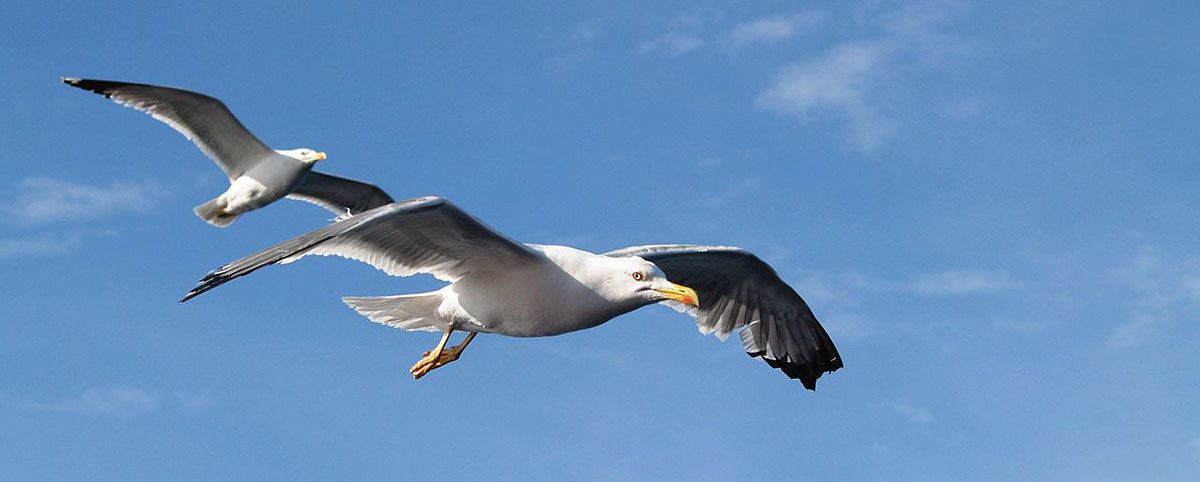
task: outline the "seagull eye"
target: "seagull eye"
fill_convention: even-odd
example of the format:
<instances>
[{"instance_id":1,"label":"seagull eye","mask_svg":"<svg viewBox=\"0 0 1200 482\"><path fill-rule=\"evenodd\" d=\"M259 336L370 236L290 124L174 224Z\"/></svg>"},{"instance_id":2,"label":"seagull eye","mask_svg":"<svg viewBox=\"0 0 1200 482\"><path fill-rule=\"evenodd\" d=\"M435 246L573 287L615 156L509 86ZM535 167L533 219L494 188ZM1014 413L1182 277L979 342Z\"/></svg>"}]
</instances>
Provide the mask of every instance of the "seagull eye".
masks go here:
<instances>
[{"instance_id":1,"label":"seagull eye","mask_svg":"<svg viewBox=\"0 0 1200 482\"><path fill-rule=\"evenodd\" d=\"M641 281L643 280L645 276L640 272L633 272L631 275L633 279L637 281Z\"/></svg>"}]
</instances>

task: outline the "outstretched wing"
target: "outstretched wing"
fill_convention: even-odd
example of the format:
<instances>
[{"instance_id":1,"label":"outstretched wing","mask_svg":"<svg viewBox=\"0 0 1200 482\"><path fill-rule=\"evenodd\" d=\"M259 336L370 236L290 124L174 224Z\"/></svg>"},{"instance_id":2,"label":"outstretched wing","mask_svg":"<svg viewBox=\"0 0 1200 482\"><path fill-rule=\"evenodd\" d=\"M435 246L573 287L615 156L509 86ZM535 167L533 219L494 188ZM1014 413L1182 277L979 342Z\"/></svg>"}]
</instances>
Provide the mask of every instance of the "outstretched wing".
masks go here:
<instances>
[{"instance_id":1,"label":"outstretched wing","mask_svg":"<svg viewBox=\"0 0 1200 482\"><path fill-rule=\"evenodd\" d=\"M657 265L671 281L696 289L700 302L699 308L682 309L678 303L672 306L695 316L702 333L714 333L723 339L739 328L741 340L748 355L761 358L774 368L780 369L791 378L800 380L807 389L814 390L816 381L823 373L835 371L844 365L832 341L804 300L778 276L773 268L750 252L732 247L685 245L654 245L630 247L606 253L614 257L638 256Z\"/></svg>"},{"instance_id":2,"label":"outstretched wing","mask_svg":"<svg viewBox=\"0 0 1200 482\"><path fill-rule=\"evenodd\" d=\"M175 88L125 82L72 78L62 78L63 83L99 94L118 103L145 113L175 129L195 144L225 172L230 179L235 179L261 160L275 153L245 128L221 101L207 95Z\"/></svg>"},{"instance_id":3,"label":"outstretched wing","mask_svg":"<svg viewBox=\"0 0 1200 482\"><path fill-rule=\"evenodd\" d=\"M437 197L424 197L390 204L341 220L325 227L286 241L226 265L207 275L181 301L185 301L231 280L271 264L292 262L308 255L332 255L365 262L393 276L407 276L419 273L428 273L447 281L455 281L471 271L515 269L530 263L546 261L542 255L492 229L448 201Z\"/></svg>"},{"instance_id":4,"label":"outstretched wing","mask_svg":"<svg viewBox=\"0 0 1200 482\"><path fill-rule=\"evenodd\" d=\"M310 170L298 187L287 196L289 198L313 203L340 215L361 213L393 202L392 198L380 188L375 185L322 173Z\"/></svg>"}]
</instances>

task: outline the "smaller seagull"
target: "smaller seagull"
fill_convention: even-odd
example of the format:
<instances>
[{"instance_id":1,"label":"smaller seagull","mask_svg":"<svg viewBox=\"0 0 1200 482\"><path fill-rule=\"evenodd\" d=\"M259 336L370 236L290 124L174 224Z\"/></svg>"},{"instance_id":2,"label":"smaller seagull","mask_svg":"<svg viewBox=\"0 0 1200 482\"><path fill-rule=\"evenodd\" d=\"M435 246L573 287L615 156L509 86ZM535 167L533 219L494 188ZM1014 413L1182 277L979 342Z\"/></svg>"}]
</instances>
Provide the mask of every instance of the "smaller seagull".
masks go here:
<instances>
[{"instance_id":1,"label":"smaller seagull","mask_svg":"<svg viewBox=\"0 0 1200 482\"><path fill-rule=\"evenodd\" d=\"M409 370L415 379L456 360L479 332L518 337L553 336L597 326L617 316L656 302L696 316L700 331L724 339L737 329L748 356L760 358L813 391L820 375L844 366L835 345L803 299L765 262L743 249L719 246L671 245L635 246L598 255L566 246L523 244L511 240L442 198L426 197L390 204L350 217L233 262L207 274L182 302L269 264L290 263L308 255L332 255L365 262L395 277L426 273L451 283L434 292L378 297L347 297L342 300L373 322L408 330L441 331L442 339ZM458 346L446 347L454 330L468 333Z\"/></svg>"},{"instance_id":2,"label":"smaller seagull","mask_svg":"<svg viewBox=\"0 0 1200 482\"><path fill-rule=\"evenodd\" d=\"M117 103L145 113L177 130L194 143L225 172L231 184L228 190L214 199L193 209L197 216L214 226L227 227L242 214L265 206L285 196L319 205L339 215L354 214L393 202L391 197L375 185L312 171L313 164L326 158L326 153L307 148L275 150L269 148L244 127L222 102L207 95L180 89L135 83L74 78L61 78L66 84L102 95Z\"/></svg>"}]
</instances>

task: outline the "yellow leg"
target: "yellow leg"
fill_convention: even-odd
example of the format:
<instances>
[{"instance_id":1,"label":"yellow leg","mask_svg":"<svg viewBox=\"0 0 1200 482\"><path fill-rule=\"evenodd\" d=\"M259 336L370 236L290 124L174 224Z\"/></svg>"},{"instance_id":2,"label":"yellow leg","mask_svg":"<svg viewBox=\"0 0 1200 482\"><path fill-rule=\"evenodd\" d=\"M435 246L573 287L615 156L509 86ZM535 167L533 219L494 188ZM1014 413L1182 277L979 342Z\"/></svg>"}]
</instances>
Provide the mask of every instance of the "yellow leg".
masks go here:
<instances>
[{"instance_id":1,"label":"yellow leg","mask_svg":"<svg viewBox=\"0 0 1200 482\"><path fill-rule=\"evenodd\" d=\"M476 334L475 332L468 332L468 334L460 344L452 347L448 347L443 349L434 369L454 361L458 359L461 353L469 344ZM423 356L432 356L433 350L422 353Z\"/></svg>"},{"instance_id":2,"label":"yellow leg","mask_svg":"<svg viewBox=\"0 0 1200 482\"><path fill-rule=\"evenodd\" d=\"M476 332L469 332L463 341L451 349L457 353L460 353L466 348L476 335Z\"/></svg>"},{"instance_id":3,"label":"yellow leg","mask_svg":"<svg viewBox=\"0 0 1200 482\"><path fill-rule=\"evenodd\" d=\"M439 366L449 363L458 359L461 353L467 346L475 336L476 332L469 332L462 342L460 344L444 350L439 359Z\"/></svg>"},{"instance_id":4,"label":"yellow leg","mask_svg":"<svg viewBox=\"0 0 1200 482\"><path fill-rule=\"evenodd\" d=\"M433 350L424 353L424 357L419 360L410 368L410 372L415 379L419 379L430 371L440 365L439 362L446 344L454 328L447 328L438 344Z\"/></svg>"}]
</instances>

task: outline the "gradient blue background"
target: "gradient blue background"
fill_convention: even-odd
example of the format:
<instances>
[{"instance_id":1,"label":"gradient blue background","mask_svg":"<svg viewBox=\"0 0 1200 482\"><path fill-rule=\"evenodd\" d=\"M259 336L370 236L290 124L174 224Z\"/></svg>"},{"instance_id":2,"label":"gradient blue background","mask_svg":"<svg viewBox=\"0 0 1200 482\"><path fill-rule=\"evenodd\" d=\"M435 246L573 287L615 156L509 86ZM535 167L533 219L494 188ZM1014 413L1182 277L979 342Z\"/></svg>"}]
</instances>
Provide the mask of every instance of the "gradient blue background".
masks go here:
<instances>
[{"instance_id":1,"label":"gradient blue background","mask_svg":"<svg viewBox=\"0 0 1200 482\"><path fill-rule=\"evenodd\" d=\"M0 139L5 177L0 184L0 479L222 479L995 480L1195 480L1200 474L1200 260L1196 222L1200 104L1200 8L1189 2L790 2L556 3L490 6L475 2L330 6L206 1L83 6L38 2L6 2L0 56ZM176 85L218 96L273 148L312 147L331 154L322 170L376 182L396 196L443 195L518 240L605 250L633 244L680 242L734 244L759 253L807 298L841 349L847 368L822 378L815 394L741 352L739 345L698 334L691 320L662 306L643 309L591 330L549 339L479 338L461 361L414 383L406 369L437 337L376 326L342 305L338 296L420 292L440 285L427 277L392 279L364 265L326 257L263 270L182 305L175 302L206 270L325 223L331 215L305 203L281 202L218 231L194 218L190 209L225 189L220 172L181 136L149 118L58 82L61 75Z\"/></svg>"}]
</instances>

